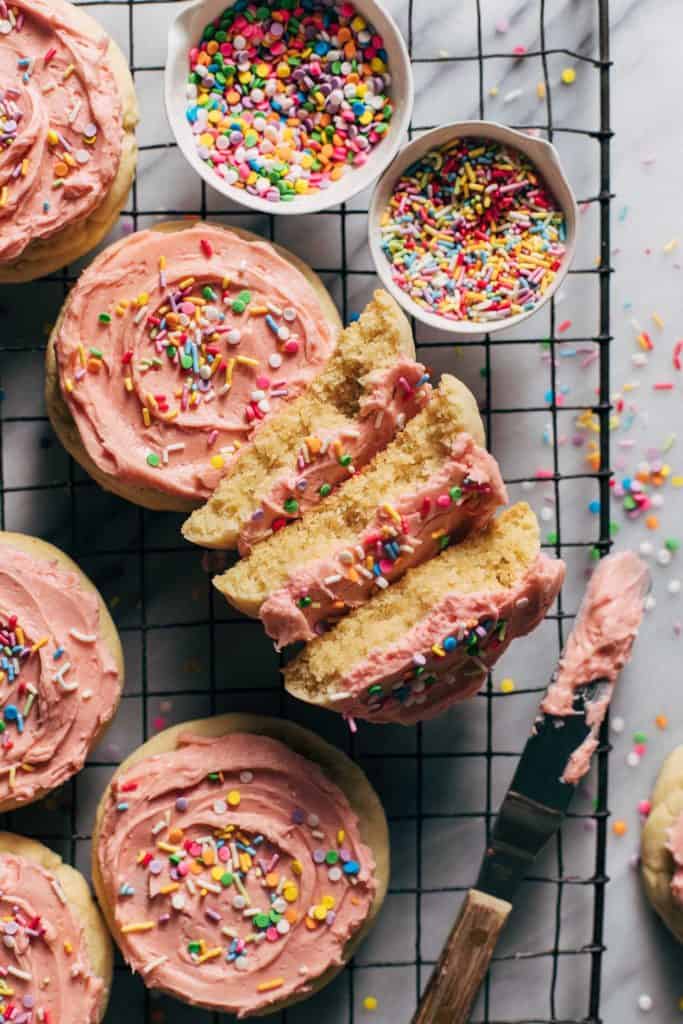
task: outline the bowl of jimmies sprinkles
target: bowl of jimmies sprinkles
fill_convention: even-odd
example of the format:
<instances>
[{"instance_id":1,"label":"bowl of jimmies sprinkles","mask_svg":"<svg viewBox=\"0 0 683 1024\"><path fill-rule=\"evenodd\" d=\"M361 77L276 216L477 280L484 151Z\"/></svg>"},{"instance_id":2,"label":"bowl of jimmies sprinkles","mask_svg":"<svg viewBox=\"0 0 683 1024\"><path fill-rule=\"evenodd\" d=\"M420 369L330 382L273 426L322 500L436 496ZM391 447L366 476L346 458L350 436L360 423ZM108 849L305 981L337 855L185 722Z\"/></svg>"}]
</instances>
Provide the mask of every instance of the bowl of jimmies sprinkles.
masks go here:
<instances>
[{"instance_id":1,"label":"bowl of jimmies sprinkles","mask_svg":"<svg viewBox=\"0 0 683 1024\"><path fill-rule=\"evenodd\" d=\"M168 118L177 142L186 159L210 186L237 203L263 212L283 214L310 213L345 202L371 184L389 164L406 138L413 102L412 70L404 41L392 17L374 0L209 0L199 0L180 12L170 26L165 77L165 99Z\"/></svg>"},{"instance_id":2,"label":"bowl of jimmies sprinkles","mask_svg":"<svg viewBox=\"0 0 683 1024\"><path fill-rule=\"evenodd\" d=\"M461 336L479 335L513 326L535 313L558 290L568 270L575 252L578 206L554 147L546 141L492 122L470 121L441 126L420 136L404 148L381 178L374 191L369 218L369 240L375 266L384 285L407 312L428 325Z\"/></svg>"}]
</instances>

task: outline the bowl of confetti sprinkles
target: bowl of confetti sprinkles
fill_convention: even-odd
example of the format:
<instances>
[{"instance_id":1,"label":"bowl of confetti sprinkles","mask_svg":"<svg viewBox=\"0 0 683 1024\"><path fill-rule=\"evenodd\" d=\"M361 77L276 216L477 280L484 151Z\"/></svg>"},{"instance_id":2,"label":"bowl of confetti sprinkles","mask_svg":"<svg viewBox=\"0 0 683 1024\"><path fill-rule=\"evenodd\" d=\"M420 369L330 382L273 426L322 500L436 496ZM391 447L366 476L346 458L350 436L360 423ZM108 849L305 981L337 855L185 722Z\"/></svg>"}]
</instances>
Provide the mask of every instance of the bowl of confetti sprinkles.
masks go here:
<instances>
[{"instance_id":1,"label":"bowl of confetti sprinkles","mask_svg":"<svg viewBox=\"0 0 683 1024\"><path fill-rule=\"evenodd\" d=\"M313 212L342 203L373 183L395 156L407 133L413 102L412 72L405 44L395 23L377 0L208 0L200 0L180 12L170 27L165 78L165 103L170 124L183 155L208 184L228 198L262 212L288 214Z\"/></svg>"},{"instance_id":2,"label":"bowl of confetti sprinkles","mask_svg":"<svg viewBox=\"0 0 683 1024\"><path fill-rule=\"evenodd\" d=\"M493 122L470 121L446 125L425 133L405 147L379 181L374 191L369 218L370 246L377 272L385 287L408 313L430 326L462 337L510 328L535 313L558 290L574 256L578 214L576 201L552 144Z\"/></svg>"}]
</instances>

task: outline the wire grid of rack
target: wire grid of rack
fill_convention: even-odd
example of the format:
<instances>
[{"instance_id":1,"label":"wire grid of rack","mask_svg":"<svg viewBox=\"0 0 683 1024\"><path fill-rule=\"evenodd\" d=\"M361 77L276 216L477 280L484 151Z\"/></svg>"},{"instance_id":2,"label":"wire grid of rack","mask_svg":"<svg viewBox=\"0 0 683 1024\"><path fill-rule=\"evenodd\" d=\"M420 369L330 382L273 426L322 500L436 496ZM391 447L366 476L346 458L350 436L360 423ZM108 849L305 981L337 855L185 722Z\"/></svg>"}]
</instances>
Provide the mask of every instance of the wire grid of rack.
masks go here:
<instances>
[{"instance_id":1,"label":"wire grid of rack","mask_svg":"<svg viewBox=\"0 0 683 1024\"><path fill-rule=\"evenodd\" d=\"M124 640L129 676L120 717L119 742L101 745L86 769L55 798L7 817L6 827L41 838L86 871L93 804L120 758L150 733L168 723L223 710L263 710L296 718L342 745L368 769L388 807L397 867L389 894L388 925L377 927L381 937L322 994L278 1016L286 1024L322 1019L328 1024L363 1020L362 995L382 990L376 1021L409 1020L461 895L473 881L500 795L493 783L493 761L502 757L508 779L519 751L500 741L495 728L504 713L491 677L469 714L476 741L458 750L459 720L450 716L451 738L444 751L430 741L426 725L406 731L364 726L353 736L327 713L313 712L287 697L280 684L277 661L257 626L229 613L209 586L214 554L198 573L199 556L178 541L178 516L144 512L103 493L56 447L42 409L35 416L0 401L0 527L39 533L61 545L85 566L108 598ZM594 141L599 149L599 186L581 202L596 209L600 256L595 266L570 272L596 279L596 329L577 341L594 342L598 353L596 395L592 404L599 423L600 470L564 473L558 443L558 417L582 409L561 403L556 388L557 315L553 301L546 334L514 337L515 346L549 346L551 401L541 409L551 418L552 496L558 525L549 546L558 555L593 547L604 553L609 547L609 356L610 76L608 0L595 0L596 53L546 45L550 4L539 0L536 46L520 58L539 60L545 89L540 122L515 126L540 129L551 141L572 133ZM549 938L537 949L521 950L524 932L512 918L510 943L496 957L473 1016L479 1024L519 1022L600 1022L607 816L608 747L604 733L598 755L594 800L568 817L593 830L582 839L585 871L570 876L561 834L525 890L522 903L538 907L551 923ZM45 342L33 333L41 319L53 318L76 272L71 269L24 288L33 317L13 316L18 292L0 289L2 371L5 399L15 384L26 387L24 360L30 363L32 387ZM557 127L549 62L555 55L591 69L597 81L599 124L592 129ZM131 1024L227 1019L150 995L119 960L108 1021L120 1021L125 1011ZM421 0L397 1L414 66L468 64L476 69L477 116L486 117L486 63L511 56L507 48L484 53L484 0L469 0L476 41L475 51L456 56L416 56L416 12ZM356 275L372 285L372 272L351 265L346 241L350 215L366 215L364 204L357 199L346 208L314 216L321 226L338 219L342 259L338 268L320 267L347 320L358 297L353 285ZM563 536L560 491L564 480L597 487L601 505L596 537L572 541ZM434 809L431 795L446 764L477 765L482 805ZM238 208L213 203L203 182L200 204L173 211L142 202L137 181L121 220L135 229L156 216L196 214L240 218ZM450 864L466 859L466 874L441 881L425 863L426 835L436 825L449 821L484 824L471 840L430 837ZM129 60L137 80L164 67L138 61L134 14L146 5L174 14L175 0L112 0L104 4L87 1L82 6L125 10ZM482 410L490 438L496 414L538 412L533 403L511 409L493 402L494 354L513 342L487 336L471 345L484 351ZM188 569L191 599L198 605L187 622L182 593L164 616L157 609L161 564L172 564L171 581ZM582 906L590 921L590 935L571 946L561 932L571 889L588 895ZM457 372L450 340L417 332L418 351L440 354L442 366ZM9 465L27 456L15 450L28 438L52 453L46 469L39 456L21 479ZM568 614L561 599L550 618L555 656L562 645ZM179 631L190 654L181 668L160 651ZM557 987L563 964L580 962L588 968L565 981L563 991L573 991L570 1012ZM518 721L530 720L543 683L517 691L527 696ZM258 227L271 238L281 240L282 220L261 217ZM174 148L169 141L141 145L141 157ZM543 965L542 973L519 974L528 963ZM396 953L395 932L409 934ZM224 675L235 650L237 670ZM416 122L413 133L432 126ZM507 483L525 484L522 475Z\"/></svg>"}]
</instances>

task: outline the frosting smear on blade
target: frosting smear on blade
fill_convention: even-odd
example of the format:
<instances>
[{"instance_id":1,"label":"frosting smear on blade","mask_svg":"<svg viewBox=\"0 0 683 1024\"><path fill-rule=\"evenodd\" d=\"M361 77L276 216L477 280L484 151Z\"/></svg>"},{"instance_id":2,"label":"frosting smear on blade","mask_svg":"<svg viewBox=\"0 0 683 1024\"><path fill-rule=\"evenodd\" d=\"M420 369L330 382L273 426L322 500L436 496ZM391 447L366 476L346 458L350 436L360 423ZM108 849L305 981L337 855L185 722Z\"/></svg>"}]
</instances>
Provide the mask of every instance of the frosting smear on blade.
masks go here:
<instances>
[{"instance_id":1,"label":"frosting smear on blade","mask_svg":"<svg viewBox=\"0 0 683 1024\"><path fill-rule=\"evenodd\" d=\"M95 593L83 589L78 574L62 569L56 562L34 559L26 553L3 545L0 549L0 680L4 693L0 739L0 800L23 803L33 799L41 789L54 789L82 767L91 744L103 723L110 719L118 701L120 682L115 659L100 635L99 602Z\"/></svg>"},{"instance_id":2,"label":"frosting smear on blade","mask_svg":"<svg viewBox=\"0 0 683 1024\"><path fill-rule=\"evenodd\" d=\"M103 31L97 39L85 34L71 4L52 4L42 0L13 0L0 8L0 262L16 259L32 240L48 238L69 224L88 216L101 202L117 172L120 160L123 134L121 105L115 80L105 61L109 42Z\"/></svg>"},{"instance_id":3,"label":"frosting smear on blade","mask_svg":"<svg viewBox=\"0 0 683 1024\"><path fill-rule=\"evenodd\" d=\"M650 581L648 568L634 553L626 551L611 555L601 560L591 578L574 626L561 657L557 673L540 707L543 712L557 716L572 715L574 695L578 687L603 679L607 684L597 698L586 703L586 720L591 729L589 735L571 756L563 775L563 781L576 784L588 770L591 756L597 747L599 730L606 713L617 678L628 659L643 616L643 603Z\"/></svg>"},{"instance_id":4,"label":"frosting smear on blade","mask_svg":"<svg viewBox=\"0 0 683 1024\"><path fill-rule=\"evenodd\" d=\"M266 241L250 241L211 224L201 223L179 231L142 231L106 249L81 276L69 296L55 337L61 390L88 454L100 470L128 484L152 488L188 501L206 499L264 419L282 403L297 397L320 369L334 345L334 333L308 280Z\"/></svg>"},{"instance_id":5,"label":"frosting smear on blade","mask_svg":"<svg viewBox=\"0 0 683 1024\"><path fill-rule=\"evenodd\" d=\"M92 970L82 926L74 919L59 881L50 872L22 857L0 853L0 931L2 942L0 954L0 1020L27 1024L72 1022L80 1024L98 1024L104 989L102 981Z\"/></svg>"},{"instance_id":6,"label":"frosting smear on blade","mask_svg":"<svg viewBox=\"0 0 683 1024\"><path fill-rule=\"evenodd\" d=\"M344 946L366 919L376 890L373 856L360 840L357 818L340 790L316 766L272 738L236 733L212 739L183 734L176 750L141 761L114 780L101 822L97 855L108 904L113 909L120 946L129 964L151 984L190 1002L243 1016L264 1011L270 1004L305 993L313 979L343 961Z\"/></svg>"}]
</instances>

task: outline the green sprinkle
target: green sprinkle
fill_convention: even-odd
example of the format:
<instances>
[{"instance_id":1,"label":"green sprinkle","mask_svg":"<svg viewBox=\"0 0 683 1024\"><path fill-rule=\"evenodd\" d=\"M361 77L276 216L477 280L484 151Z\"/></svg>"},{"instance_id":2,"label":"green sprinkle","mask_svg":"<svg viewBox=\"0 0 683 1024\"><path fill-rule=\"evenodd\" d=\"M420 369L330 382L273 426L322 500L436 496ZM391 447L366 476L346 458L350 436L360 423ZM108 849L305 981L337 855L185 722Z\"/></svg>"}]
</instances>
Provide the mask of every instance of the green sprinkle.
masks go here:
<instances>
[{"instance_id":1,"label":"green sprinkle","mask_svg":"<svg viewBox=\"0 0 683 1024\"><path fill-rule=\"evenodd\" d=\"M368 694L370 695L383 694L383 688L381 684L372 684L368 689Z\"/></svg>"},{"instance_id":2,"label":"green sprinkle","mask_svg":"<svg viewBox=\"0 0 683 1024\"><path fill-rule=\"evenodd\" d=\"M270 923L276 924L282 919L282 915L275 910L273 908L269 913Z\"/></svg>"},{"instance_id":3,"label":"green sprinkle","mask_svg":"<svg viewBox=\"0 0 683 1024\"><path fill-rule=\"evenodd\" d=\"M339 457L339 462L342 466L346 467L350 465L352 461L352 456L349 454L345 454Z\"/></svg>"},{"instance_id":4,"label":"green sprinkle","mask_svg":"<svg viewBox=\"0 0 683 1024\"><path fill-rule=\"evenodd\" d=\"M160 466L161 460L159 455L153 452L149 452L146 457L146 461L148 465L155 468Z\"/></svg>"},{"instance_id":5,"label":"green sprinkle","mask_svg":"<svg viewBox=\"0 0 683 1024\"><path fill-rule=\"evenodd\" d=\"M270 924L270 918L268 914L260 913L254 916L253 921L254 925L258 928L263 929L267 928Z\"/></svg>"},{"instance_id":6,"label":"green sprinkle","mask_svg":"<svg viewBox=\"0 0 683 1024\"><path fill-rule=\"evenodd\" d=\"M557 534L554 530L547 535L547 542L551 544L556 544L557 542Z\"/></svg>"},{"instance_id":7,"label":"green sprinkle","mask_svg":"<svg viewBox=\"0 0 683 1024\"><path fill-rule=\"evenodd\" d=\"M210 772L207 776L208 779L213 782L217 782L220 781L220 774L217 772Z\"/></svg>"},{"instance_id":8,"label":"green sprinkle","mask_svg":"<svg viewBox=\"0 0 683 1024\"><path fill-rule=\"evenodd\" d=\"M233 875L229 872L225 872L220 879L221 884L225 887L229 887L233 882Z\"/></svg>"},{"instance_id":9,"label":"green sprinkle","mask_svg":"<svg viewBox=\"0 0 683 1024\"><path fill-rule=\"evenodd\" d=\"M101 359L103 358L103 353L100 349L93 347L89 348L89 352L94 358Z\"/></svg>"},{"instance_id":10,"label":"green sprinkle","mask_svg":"<svg viewBox=\"0 0 683 1024\"><path fill-rule=\"evenodd\" d=\"M202 290L202 296L206 299L210 301L216 301L217 296L211 287L207 285Z\"/></svg>"},{"instance_id":11,"label":"green sprinkle","mask_svg":"<svg viewBox=\"0 0 683 1024\"><path fill-rule=\"evenodd\" d=\"M191 369L193 365L193 360L191 355L184 353L181 356L181 365L183 369Z\"/></svg>"},{"instance_id":12,"label":"green sprinkle","mask_svg":"<svg viewBox=\"0 0 683 1024\"><path fill-rule=\"evenodd\" d=\"M300 608L304 608L310 606L312 602L312 598L307 595L300 598L297 603Z\"/></svg>"},{"instance_id":13,"label":"green sprinkle","mask_svg":"<svg viewBox=\"0 0 683 1024\"><path fill-rule=\"evenodd\" d=\"M443 551L449 545L450 541L450 535L444 535L438 539L438 545L439 551Z\"/></svg>"},{"instance_id":14,"label":"green sprinkle","mask_svg":"<svg viewBox=\"0 0 683 1024\"><path fill-rule=\"evenodd\" d=\"M285 512L292 514L297 512L299 508L298 502L293 498L288 498L284 503L283 507Z\"/></svg>"},{"instance_id":15,"label":"green sprinkle","mask_svg":"<svg viewBox=\"0 0 683 1024\"><path fill-rule=\"evenodd\" d=\"M641 732L636 732L633 736L633 743L643 744L648 742L646 733Z\"/></svg>"},{"instance_id":16,"label":"green sprinkle","mask_svg":"<svg viewBox=\"0 0 683 1024\"><path fill-rule=\"evenodd\" d=\"M449 491L449 495L451 500L455 501L459 500L462 496L462 489L457 486L453 486Z\"/></svg>"},{"instance_id":17,"label":"green sprinkle","mask_svg":"<svg viewBox=\"0 0 683 1024\"><path fill-rule=\"evenodd\" d=\"M243 313L248 305L251 301L251 294L248 290L242 290L232 302L232 311L239 314Z\"/></svg>"},{"instance_id":18,"label":"green sprinkle","mask_svg":"<svg viewBox=\"0 0 683 1024\"><path fill-rule=\"evenodd\" d=\"M671 552L675 552L679 550L680 546L680 541L674 538L670 538L664 541L665 548Z\"/></svg>"},{"instance_id":19,"label":"green sprinkle","mask_svg":"<svg viewBox=\"0 0 683 1024\"><path fill-rule=\"evenodd\" d=\"M322 498L328 496L331 492L332 488L330 484L324 482L319 489L319 494Z\"/></svg>"},{"instance_id":20,"label":"green sprinkle","mask_svg":"<svg viewBox=\"0 0 683 1024\"><path fill-rule=\"evenodd\" d=\"M197 941L191 941L187 947L189 954L199 954L201 950L201 943Z\"/></svg>"},{"instance_id":21,"label":"green sprinkle","mask_svg":"<svg viewBox=\"0 0 683 1024\"><path fill-rule=\"evenodd\" d=\"M326 864L333 865L337 863L339 859L339 855L337 851L333 850L329 850L326 854L325 858Z\"/></svg>"},{"instance_id":22,"label":"green sprinkle","mask_svg":"<svg viewBox=\"0 0 683 1024\"><path fill-rule=\"evenodd\" d=\"M98 318L99 322L103 324L107 324L111 323L111 314L104 312L99 314Z\"/></svg>"}]
</instances>

